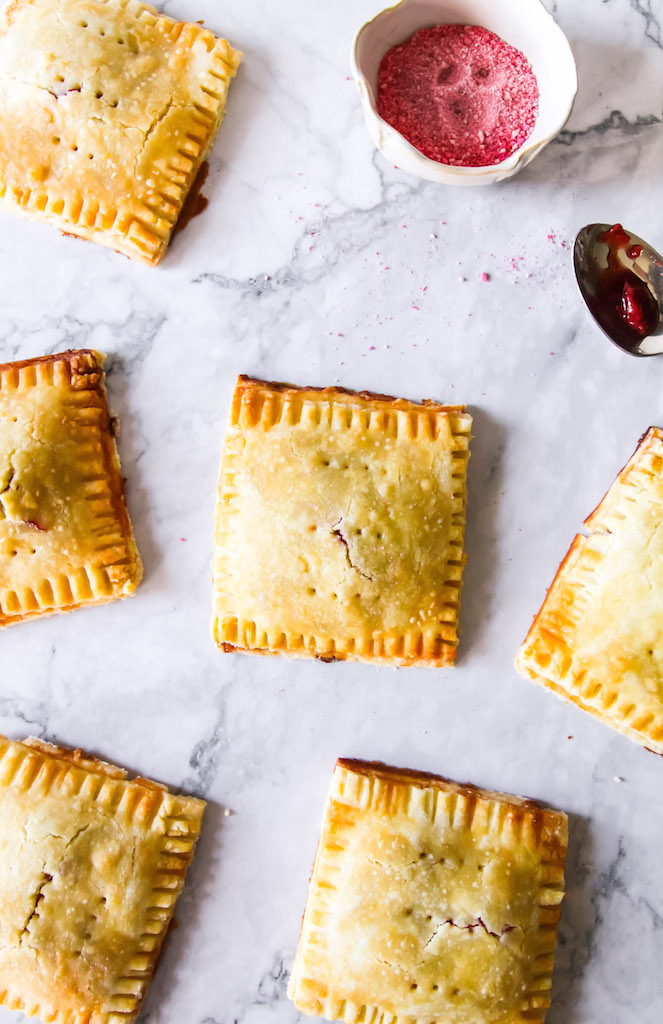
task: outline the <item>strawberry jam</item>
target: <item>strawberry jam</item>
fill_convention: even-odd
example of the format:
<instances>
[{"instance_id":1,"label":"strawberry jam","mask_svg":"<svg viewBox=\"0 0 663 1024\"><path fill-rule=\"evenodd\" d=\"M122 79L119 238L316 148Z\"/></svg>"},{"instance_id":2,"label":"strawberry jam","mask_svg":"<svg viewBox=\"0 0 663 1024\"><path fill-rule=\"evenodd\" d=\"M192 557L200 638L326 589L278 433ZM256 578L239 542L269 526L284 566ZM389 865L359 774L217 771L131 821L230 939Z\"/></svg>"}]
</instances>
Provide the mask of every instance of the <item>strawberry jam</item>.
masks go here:
<instances>
[{"instance_id":1,"label":"strawberry jam","mask_svg":"<svg viewBox=\"0 0 663 1024\"><path fill-rule=\"evenodd\" d=\"M615 224L597 236L597 241L608 246L607 266L596 270L596 284L593 294L587 294L587 303L593 315L602 328L624 348L636 351L643 339L653 333L659 325L660 313L658 303L645 282L621 262L619 255L623 250L630 259L637 259L642 253L642 246L632 243L631 237L620 224Z\"/></svg>"}]
</instances>

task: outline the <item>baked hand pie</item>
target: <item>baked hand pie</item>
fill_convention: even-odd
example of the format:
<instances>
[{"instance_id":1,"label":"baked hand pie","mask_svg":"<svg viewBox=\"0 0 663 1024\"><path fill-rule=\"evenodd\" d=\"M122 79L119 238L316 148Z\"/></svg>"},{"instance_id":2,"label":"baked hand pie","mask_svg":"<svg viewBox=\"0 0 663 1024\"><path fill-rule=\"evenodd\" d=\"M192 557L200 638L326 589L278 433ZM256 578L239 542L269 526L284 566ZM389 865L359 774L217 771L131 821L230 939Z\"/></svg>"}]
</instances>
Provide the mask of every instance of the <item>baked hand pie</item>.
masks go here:
<instances>
[{"instance_id":1,"label":"baked hand pie","mask_svg":"<svg viewBox=\"0 0 663 1024\"><path fill-rule=\"evenodd\" d=\"M324 660L355 659L399 665L451 665L456 653L466 494L466 469L471 420L463 407L413 402L335 388L299 388L241 378L237 384L224 446L216 509L213 636L222 649L314 657Z\"/></svg>"},{"instance_id":2,"label":"baked hand pie","mask_svg":"<svg viewBox=\"0 0 663 1024\"><path fill-rule=\"evenodd\" d=\"M541 683L566 700L595 715L606 724L663 755L663 431L651 427L595 511L585 521L589 536L576 536L516 658L516 666L523 676Z\"/></svg>"},{"instance_id":3,"label":"baked hand pie","mask_svg":"<svg viewBox=\"0 0 663 1024\"><path fill-rule=\"evenodd\" d=\"M108 409L102 369L103 358L98 352L79 350L0 366L0 627L32 617L110 601L133 593L143 575L128 515L112 420Z\"/></svg>"},{"instance_id":4,"label":"baked hand pie","mask_svg":"<svg viewBox=\"0 0 663 1024\"><path fill-rule=\"evenodd\" d=\"M380 764L340 760L333 776L289 988L290 997L301 1012L347 1022L425 1022L429 1024L532 1024L543 1021L549 1002L567 842L567 816L527 800L457 784L427 774L388 768Z\"/></svg>"},{"instance_id":5,"label":"baked hand pie","mask_svg":"<svg viewBox=\"0 0 663 1024\"><path fill-rule=\"evenodd\" d=\"M125 772L81 753L31 739L21 743L0 737L0 1005L61 1024L130 1024L135 1020L150 982L198 837L205 802L194 798L170 794L166 788L144 779L127 780Z\"/></svg>"},{"instance_id":6,"label":"baked hand pie","mask_svg":"<svg viewBox=\"0 0 663 1024\"><path fill-rule=\"evenodd\" d=\"M198 24L185 24L163 16L152 7L135 0L11 0L0 14L0 205L51 223L65 232L96 241L130 257L155 265L162 258L187 194L211 146L223 116L229 84L238 67L240 54Z\"/></svg>"}]
</instances>

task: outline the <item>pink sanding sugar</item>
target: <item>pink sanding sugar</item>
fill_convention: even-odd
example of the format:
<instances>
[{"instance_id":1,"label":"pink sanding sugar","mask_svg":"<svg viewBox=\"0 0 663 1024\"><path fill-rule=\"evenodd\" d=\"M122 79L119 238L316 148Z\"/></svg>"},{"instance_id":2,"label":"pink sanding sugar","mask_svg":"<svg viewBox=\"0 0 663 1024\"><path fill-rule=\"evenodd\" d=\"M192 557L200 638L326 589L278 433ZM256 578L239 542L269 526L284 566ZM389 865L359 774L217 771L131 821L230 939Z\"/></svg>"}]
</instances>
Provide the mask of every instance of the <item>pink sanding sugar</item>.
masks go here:
<instances>
[{"instance_id":1,"label":"pink sanding sugar","mask_svg":"<svg viewBox=\"0 0 663 1024\"><path fill-rule=\"evenodd\" d=\"M535 76L525 56L495 34L479 26L447 24L418 30L405 42L387 51L380 65L378 81L378 113L428 158L449 165L478 167L500 163L518 149L531 134L537 117L539 92Z\"/></svg>"}]
</instances>

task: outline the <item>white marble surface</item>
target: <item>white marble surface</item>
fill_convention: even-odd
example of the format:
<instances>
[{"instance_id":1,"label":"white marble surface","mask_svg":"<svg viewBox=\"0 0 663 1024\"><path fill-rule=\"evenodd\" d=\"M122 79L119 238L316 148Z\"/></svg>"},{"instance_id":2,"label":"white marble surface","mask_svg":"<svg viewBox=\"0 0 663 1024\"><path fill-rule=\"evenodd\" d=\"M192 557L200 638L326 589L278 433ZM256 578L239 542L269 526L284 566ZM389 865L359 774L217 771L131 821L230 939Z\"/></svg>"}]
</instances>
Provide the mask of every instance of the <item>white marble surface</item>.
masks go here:
<instances>
[{"instance_id":1,"label":"white marble surface","mask_svg":"<svg viewBox=\"0 0 663 1024\"><path fill-rule=\"evenodd\" d=\"M570 854L550 1024L658 1024L663 1014L663 884L660 870L662 761L515 675L513 655L577 526L601 496L649 423L663 422L663 360L632 360L607 344L582 306L573 281L570 247L577 228L592 220L619 220L663 249L663 50L663 10L658 0L557 0L551 7L571 40L579 65L580 93L568 130L518 177L486 190L458 190L419 183L384 163L367 140L347 55L354 30L376 7L370 0L241 0L170 0L167 13L205 21L246 53L211 161L208 210L178 238L161 269L149 269L31 222L0 215L0 355L6 360L88 345L108 352L111 405L121 418L121 455L146 578L134 600L9 629L1 637L0 729L17 738L30 733L84 748L210 800L206 826L171 939L144 1011L144 1024L294 1024L297 1015L285 995L327 784L337 755L376 758L542 799L571 813ZM209 641L211 527L220 442L236 372L301 383L330 384L467 403L475 415L460 661L453 671L400 670L223 655Z\"/></svg>"}]
</instances>

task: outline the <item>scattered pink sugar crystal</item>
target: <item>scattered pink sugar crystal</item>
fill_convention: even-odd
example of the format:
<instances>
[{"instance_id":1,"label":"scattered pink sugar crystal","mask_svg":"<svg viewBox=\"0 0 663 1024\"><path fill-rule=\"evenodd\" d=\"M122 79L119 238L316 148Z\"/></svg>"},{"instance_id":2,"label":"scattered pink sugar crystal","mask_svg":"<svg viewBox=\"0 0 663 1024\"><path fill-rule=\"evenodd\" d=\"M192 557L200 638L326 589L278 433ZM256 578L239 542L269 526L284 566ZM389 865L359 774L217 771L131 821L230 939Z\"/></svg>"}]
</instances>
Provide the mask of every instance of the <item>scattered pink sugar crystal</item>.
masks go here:
<instances>
[{"instance_id":1,"label":"scattered pink sugar crystal","mask_svg":"<svg viewBox=\"0 0 663 1024\"><path fill-rule=\"evenodd\" d=\"M490 275L486 272L482 272L480 278L482 282L486 282L490 280Z\"/></svg>"}]
</instances>

